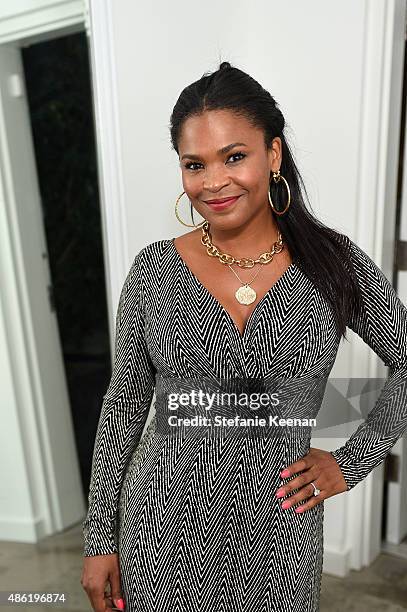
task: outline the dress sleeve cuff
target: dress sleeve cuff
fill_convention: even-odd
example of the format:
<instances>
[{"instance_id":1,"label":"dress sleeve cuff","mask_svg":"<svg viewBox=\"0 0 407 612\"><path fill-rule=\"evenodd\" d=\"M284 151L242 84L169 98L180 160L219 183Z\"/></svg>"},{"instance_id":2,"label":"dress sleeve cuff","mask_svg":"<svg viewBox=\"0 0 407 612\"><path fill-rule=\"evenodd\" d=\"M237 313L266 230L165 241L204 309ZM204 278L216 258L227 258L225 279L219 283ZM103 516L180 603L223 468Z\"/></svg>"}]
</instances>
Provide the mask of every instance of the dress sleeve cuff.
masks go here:
<instances>
[{"instance_id":1,"label":"dress sleeve cuff","mask_svg":"<svg viewBox=\"0 0 407 612\"><path fill-rule=\"evenodd\" d=\"M343 446L330 452L337 462L340 468L344 478L347 485L347 491L349 491L360 482L361 479L357 470L355 467L355 463L349 456L345 447Z\"/></svg>"},{"instance_id":2,"label":"dress sleeve cuff","mask_svg":"<svg viewBox=\"0 0 407 612\"><path fill-rule=\"evenodd\" d=\"M115 525L108 525L98 520L89 520L87 517L82 524L82 531L84 539L83 556L91 556L112 554L118 552L117 530Z\"/></svg>"}]
</instances>

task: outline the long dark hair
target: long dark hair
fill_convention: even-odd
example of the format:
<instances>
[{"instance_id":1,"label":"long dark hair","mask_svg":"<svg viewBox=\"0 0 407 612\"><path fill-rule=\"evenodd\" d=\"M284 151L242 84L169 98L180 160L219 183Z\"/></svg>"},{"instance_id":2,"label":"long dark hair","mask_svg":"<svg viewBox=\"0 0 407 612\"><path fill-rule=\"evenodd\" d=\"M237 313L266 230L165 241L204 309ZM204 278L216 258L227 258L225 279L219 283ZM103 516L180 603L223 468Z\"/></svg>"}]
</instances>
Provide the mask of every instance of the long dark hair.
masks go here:
<instances>
[{"instance_id":1,"label":"long dark hair","mask_svg":"<svg viewBox=\"0 0 407 612\"><path fill-rule=\"evenodd\" d=\"M266 149L270 149L273 138L279 136L282 144L282 161L280 172L289 184L291 195L291 203L286 213L282 215L275 215L279 228L293 260L312 281L331 306L339 335L346 339L346 328L352 308L357 308L363 303L355 271L352 264L349 241L345 235L325 225L308 210L306 203L310 206L307 191L284 134L285 119L274 98L254 78L224 60L214 73L206 73L198 80L183 89L172 111L170 123L170 129L172 148L179 154L178 144L183 125L187 118L211 110L231 110L236 114L244 117L255 127L263 130ZM287 202L287 193L283 181L276 184L272 178L270 182L270 193L274 207L278 210L283 210ZM193 219L193 207L191 203L191 215Z\"/></svg>"}]
</instances>

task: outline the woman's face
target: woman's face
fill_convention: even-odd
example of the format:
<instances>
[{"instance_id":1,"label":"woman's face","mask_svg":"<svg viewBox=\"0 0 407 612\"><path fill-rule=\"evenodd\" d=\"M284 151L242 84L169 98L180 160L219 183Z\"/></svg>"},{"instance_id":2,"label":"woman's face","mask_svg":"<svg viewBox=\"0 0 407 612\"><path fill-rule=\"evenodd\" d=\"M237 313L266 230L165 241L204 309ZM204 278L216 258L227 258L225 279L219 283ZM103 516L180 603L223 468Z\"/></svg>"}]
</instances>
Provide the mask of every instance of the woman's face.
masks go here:
<instances>
[{"instance_id":1,"label":"woman's face","mask_svg":"<svg viewBox=\"0 0 407 612\"><path fill-rule=\"evenodd\" d=\"M281 163L281 140L277 137L273 140L272 147L268 152L265 147L263 132L250 124L246 119L226 110L206 111L201 115L188 118L184 123L178 145L180 164L184 190L197 212L209 222L211 226L221 229L236 227L244 224L253 217L271 213L268 198L270 172L279 170ZM232 196L240 196L233 204L222 210L216 210L207 204L207 200L220 199Z\"/></svg>"}]
</instances>

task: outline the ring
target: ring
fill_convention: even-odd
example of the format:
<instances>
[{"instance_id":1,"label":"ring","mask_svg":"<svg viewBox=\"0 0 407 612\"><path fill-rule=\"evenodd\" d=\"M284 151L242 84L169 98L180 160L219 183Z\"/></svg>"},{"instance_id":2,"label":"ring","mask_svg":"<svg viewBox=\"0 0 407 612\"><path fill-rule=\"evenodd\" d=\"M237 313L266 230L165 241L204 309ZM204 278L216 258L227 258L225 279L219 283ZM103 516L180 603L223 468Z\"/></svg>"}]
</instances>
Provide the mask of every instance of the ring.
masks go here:
<instances>
[{"instance_id":1,"label":"ring","mask_svg":"<svg viewBox=\"0 0 407 612\"><path fill-rule=\"evenodd\" d=\"M315 486L313 482L309 483L314 487L314 490L313 494L314 496L318 496L320 493L321 492L320 489Z\"/></svg>"}]
</instances>

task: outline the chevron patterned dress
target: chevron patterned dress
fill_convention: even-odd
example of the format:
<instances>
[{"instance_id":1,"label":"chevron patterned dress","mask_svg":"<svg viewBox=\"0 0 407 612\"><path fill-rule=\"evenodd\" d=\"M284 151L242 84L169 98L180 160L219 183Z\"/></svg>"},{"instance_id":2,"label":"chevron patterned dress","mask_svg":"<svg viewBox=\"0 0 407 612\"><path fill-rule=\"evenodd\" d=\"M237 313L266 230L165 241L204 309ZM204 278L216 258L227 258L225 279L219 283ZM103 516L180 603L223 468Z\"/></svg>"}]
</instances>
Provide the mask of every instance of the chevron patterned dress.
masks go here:
<instances>
[{"instance_id":1,"label":"chevron patterned dress","mask_svg":"<svg viewBox=\"0 0 407 612\"><path fill-rule=\"evenodd\" d=\"M212 427L168 427L168 394L168 380L178 391L203 381L259 381L317 379L326 382L337 355L340 340L329 305L295 260L256 305L242 335L228 312L190 270L175 247L174 238L149 243L135 257L121 292L116 319L115 361L111 380L103 401L94 447L88 510L83 526L85 556L118 553L122 590L127 612L309 612L319 610L323 552L324 501L302 513L280 509L282 500L275 497L276 490L290 479L282 479L279 471L308 453L312 427L284 428L279 436L266 427L262 435L239 435L215 433ZM407 310L379 267L346 235L363 295L364 308L353 314L348 324L391 369L380 396L366 418L342 447L331 452L341 468L349 491L383 460L407 426ZM192 414L194 406L186 401L180 413ZM155 415L148 421L152 400L156 394ZM314 412L318 412L323 393L314 400Z\"/></svg>"}]
</instances>

